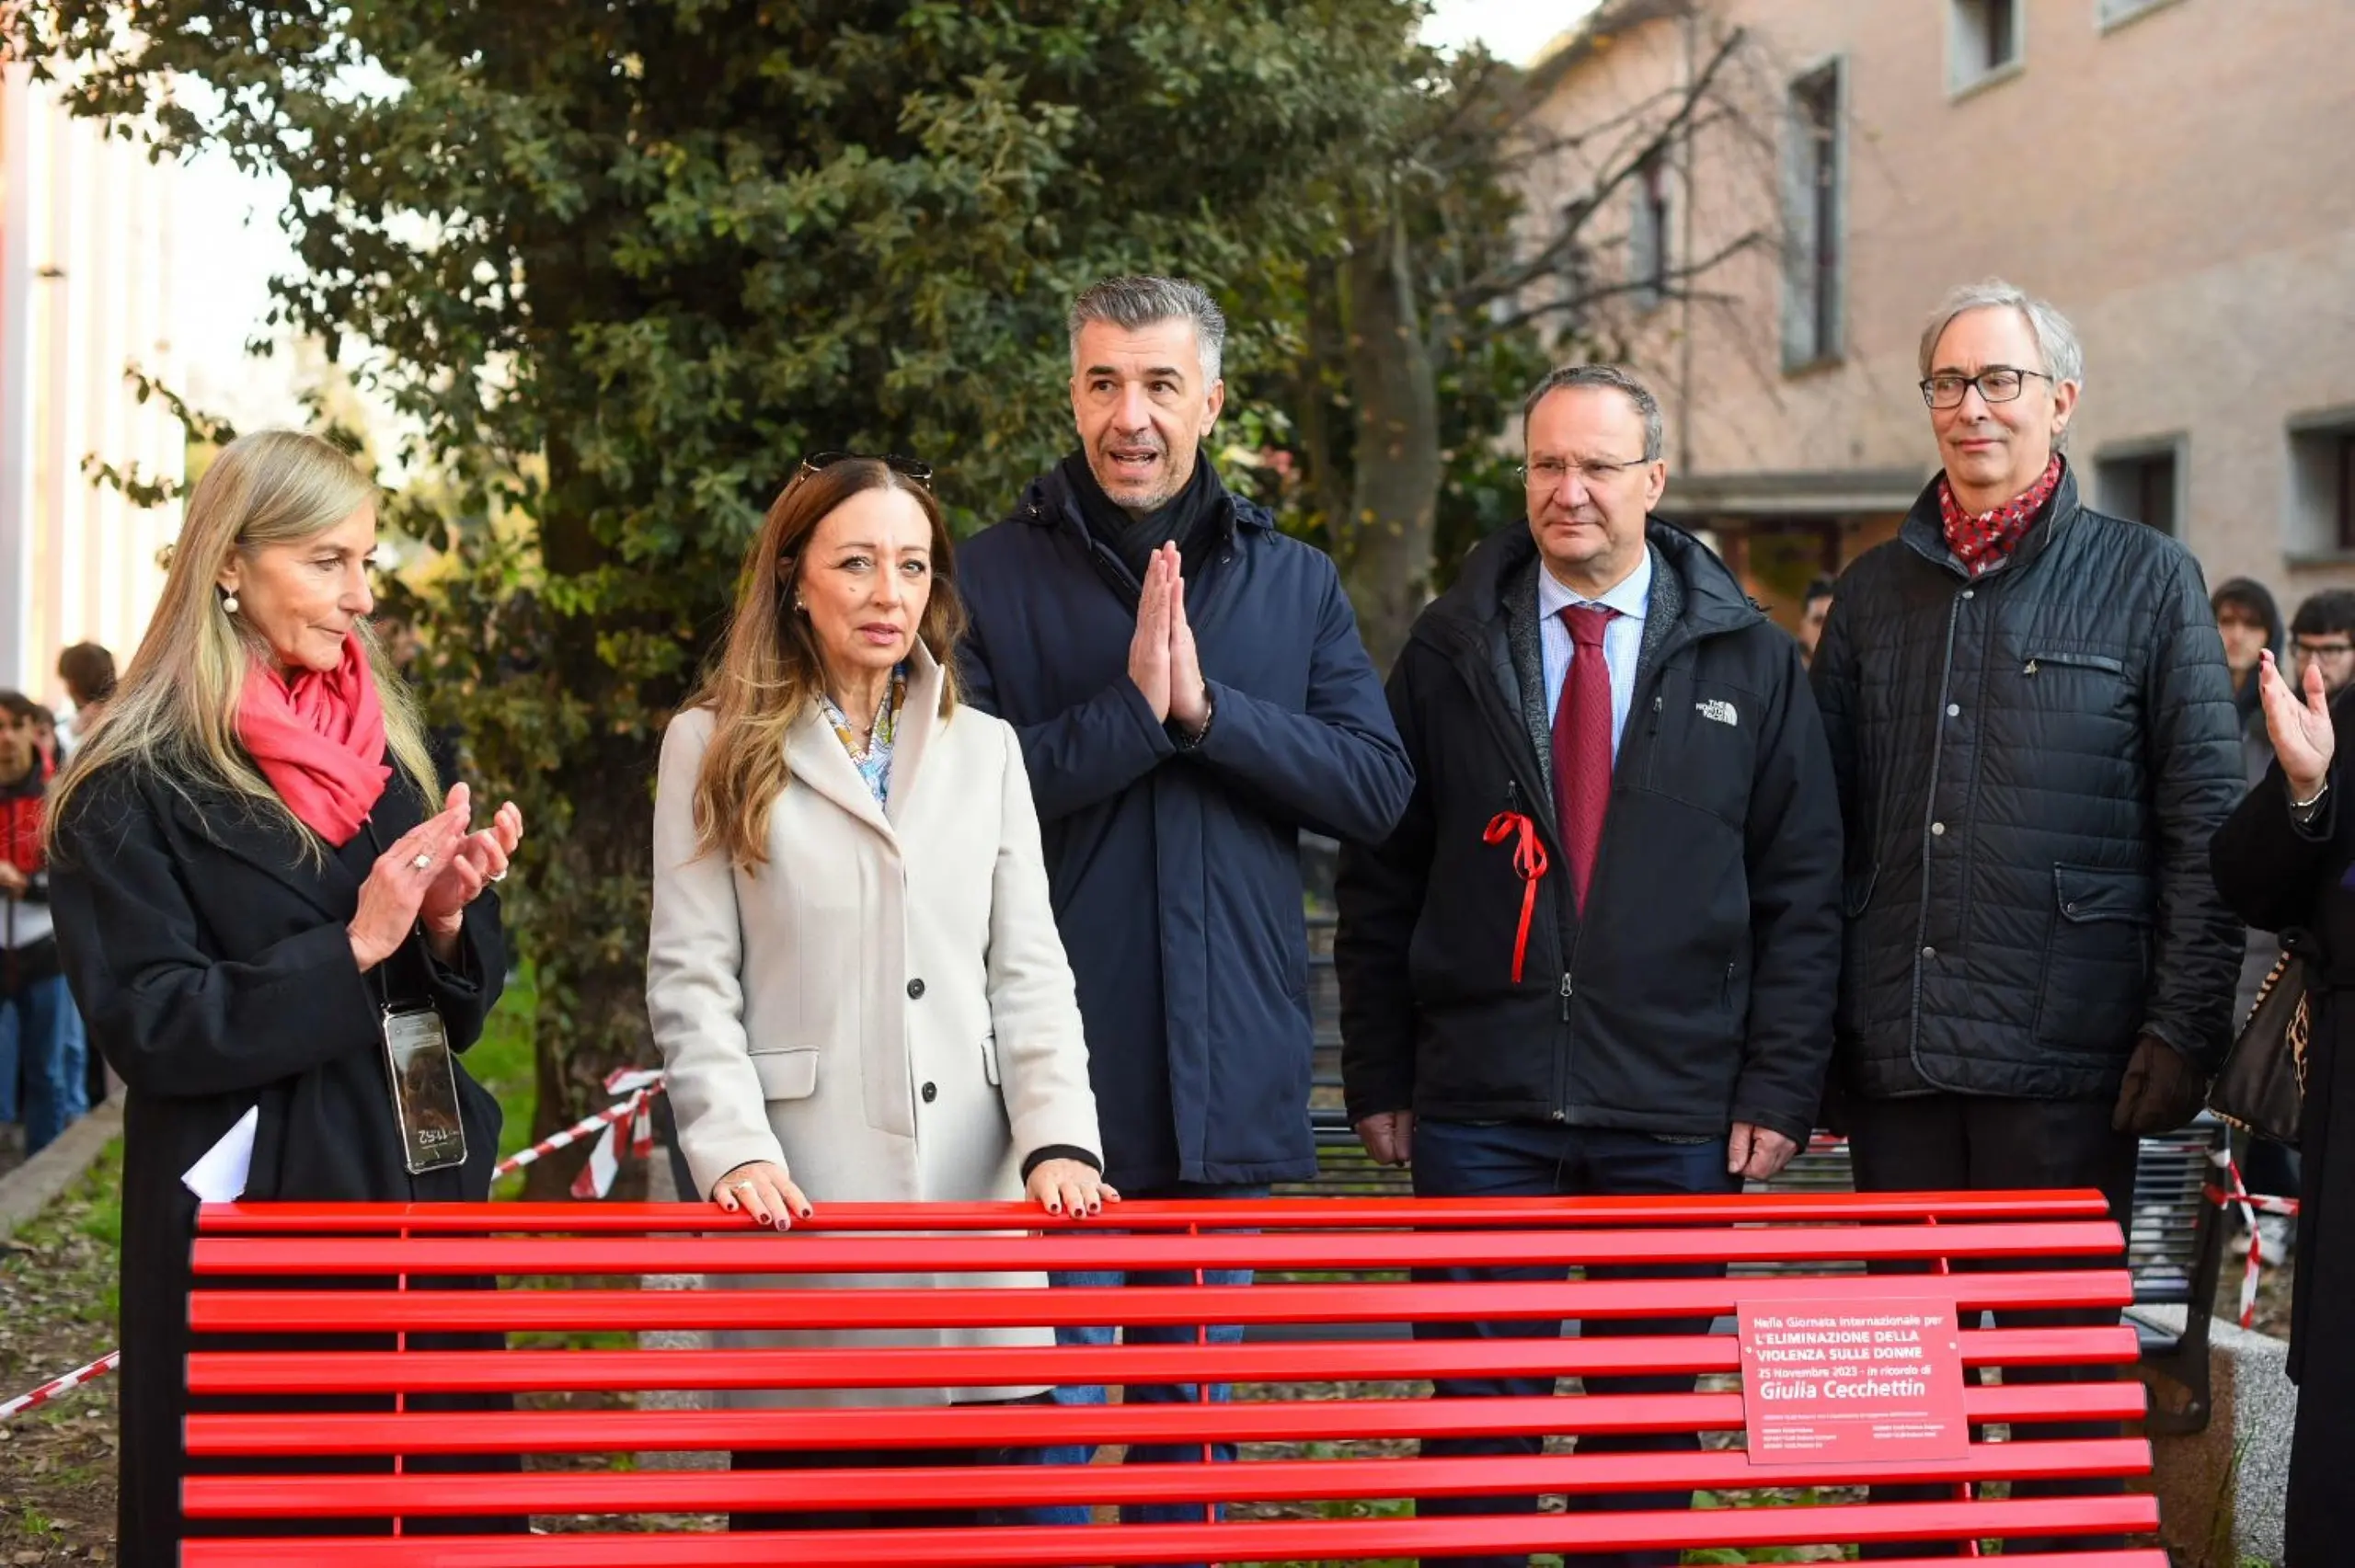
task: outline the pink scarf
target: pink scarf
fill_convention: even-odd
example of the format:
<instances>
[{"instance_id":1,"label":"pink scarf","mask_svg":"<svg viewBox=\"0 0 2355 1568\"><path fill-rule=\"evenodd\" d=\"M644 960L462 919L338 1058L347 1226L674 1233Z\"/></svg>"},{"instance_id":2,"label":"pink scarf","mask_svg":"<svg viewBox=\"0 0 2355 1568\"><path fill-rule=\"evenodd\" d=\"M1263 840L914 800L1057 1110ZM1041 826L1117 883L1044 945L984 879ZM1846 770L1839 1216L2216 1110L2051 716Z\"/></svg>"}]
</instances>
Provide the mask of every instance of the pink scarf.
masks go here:
<instances>
[{"instance_id":1,"label":"pink scarf","mask_svg":"<svg viewBox=\"0 0 2355 1568\"><path fill-rule=\"evenodd\" d=\"M379 693L357 635L347 637L341 664L330 673L304 670L290 680L260 660L247 673L237 714L238 737L267 779L297 818L338 848L351 841L382 795L392 770L384 762L386 734Z\"/></svg>"}]
</instances>

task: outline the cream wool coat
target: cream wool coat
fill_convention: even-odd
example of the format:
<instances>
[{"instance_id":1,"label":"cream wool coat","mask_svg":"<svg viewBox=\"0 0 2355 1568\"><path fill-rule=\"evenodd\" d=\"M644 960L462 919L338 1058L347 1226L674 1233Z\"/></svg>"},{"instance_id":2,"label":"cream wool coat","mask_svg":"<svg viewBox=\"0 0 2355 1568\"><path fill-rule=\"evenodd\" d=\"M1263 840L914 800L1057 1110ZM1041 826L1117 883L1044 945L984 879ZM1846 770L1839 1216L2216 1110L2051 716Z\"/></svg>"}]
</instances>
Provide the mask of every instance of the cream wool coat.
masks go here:
<instances>
[{"instance_id":1,"label":"cream wool coat","mask_svg":"<svg viewBox=\"0 0 2355 1568\"><path fill-rule=\"evenodd\" d=\"M658 784L648 998L685 1158L703 1195L740 1163L767 1160L784 1166L812 1202L1019 1199L1024 1156L1051 1145L1101 1151L1075 986L1052 918L1032 796L1014 731L996 718L965 706L940 719L941 670L919 645L912 662L886 807L879 807L831 727L814 707L787 735L788 782L771 807L767 864L751 872L694 851L693 789L714 725L707 708L680 712L666 731ZM734 1346L1052 1344L1047 1330L793 1331L721 1335ZM734 1405L926 1404L1014 1397L1029 1389L751 1391L729 1397ZM1046 1286L1040 1275L713 1277L736 1288Z\"/></svg>"}]
</instances>

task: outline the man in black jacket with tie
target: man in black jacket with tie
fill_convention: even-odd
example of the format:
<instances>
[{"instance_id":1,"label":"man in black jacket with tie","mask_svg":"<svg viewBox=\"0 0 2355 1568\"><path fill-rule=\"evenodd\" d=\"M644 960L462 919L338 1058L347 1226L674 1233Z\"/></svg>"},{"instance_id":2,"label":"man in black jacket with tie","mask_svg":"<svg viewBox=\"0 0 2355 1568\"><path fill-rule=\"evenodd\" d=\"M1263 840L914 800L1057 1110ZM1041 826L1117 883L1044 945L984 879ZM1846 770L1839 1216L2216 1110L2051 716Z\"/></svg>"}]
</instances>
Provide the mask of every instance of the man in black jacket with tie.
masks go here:
<instances>
[{"instance_id":1,"label":"man in black jacket with tie","mask_svg":"<svg viewBox=\"0 0 2355 1568\"><path fill-rule=\"evenodd\" d=\"M1723 1192L1777 1173L1809 1135L1831 1047L1832 998L1838 973L1839 819L1825 739L1796 642L1764 617L1721 561L1693 537L1648 518L1666 485L1660 409L1648 390L1619 370L1585 365L1554 372L1524 405L1528 520L1477 546L1454 587L1419 617L1387 688L1418 782L1403 821L1384 843L1343 852L1337 943L1348 1111L1374 1159L1412 1165L1418 1194L1454 1196ZM1697 1448L1692 1433L1582 1438L1581 1453ZM1416 1324L1418 1337L1545 1335L1556 1323ZM1427 1456L1537 1453L1532 1438L1427 1440ZM1550 1392L1551 1379L1440 1380L1442 1396ZM1588 1378L1591 1392L1689 1391L1689 1377ZM1426 1500L1424 1514L1534 1510L1535 1498ZM1706 1332L1708 1325L1596 1322L1582 1333ZM1665 1565L1674 1551L1578 1560ZM1620 1506L1680 1506L1673 1495L1613 1499ZM1547 1277L1542 1271L1482 1271L1482 1277Z\"/></svg>"}]
</instances>

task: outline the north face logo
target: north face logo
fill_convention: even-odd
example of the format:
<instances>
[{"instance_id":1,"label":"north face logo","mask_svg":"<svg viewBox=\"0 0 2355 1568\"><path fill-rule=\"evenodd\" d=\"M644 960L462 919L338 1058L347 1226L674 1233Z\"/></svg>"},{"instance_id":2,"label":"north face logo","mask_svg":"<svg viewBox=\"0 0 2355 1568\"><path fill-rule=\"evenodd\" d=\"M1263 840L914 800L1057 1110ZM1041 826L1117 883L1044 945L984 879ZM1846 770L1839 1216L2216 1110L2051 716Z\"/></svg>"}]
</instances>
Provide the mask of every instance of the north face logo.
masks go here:
<instances>
[{"instance_id":1,"label":"north face logo","mask_svg":"<svg viewBox=\"0 0 2355 1568\"><path fill-rule=\"evenodd\" d=\"M1738 727L1739 720L1738 711L1730 702L1720 699L1709 699L1695 703L1695 709L1704 718L1731 727Z\"/></svg>"}]
</instances>

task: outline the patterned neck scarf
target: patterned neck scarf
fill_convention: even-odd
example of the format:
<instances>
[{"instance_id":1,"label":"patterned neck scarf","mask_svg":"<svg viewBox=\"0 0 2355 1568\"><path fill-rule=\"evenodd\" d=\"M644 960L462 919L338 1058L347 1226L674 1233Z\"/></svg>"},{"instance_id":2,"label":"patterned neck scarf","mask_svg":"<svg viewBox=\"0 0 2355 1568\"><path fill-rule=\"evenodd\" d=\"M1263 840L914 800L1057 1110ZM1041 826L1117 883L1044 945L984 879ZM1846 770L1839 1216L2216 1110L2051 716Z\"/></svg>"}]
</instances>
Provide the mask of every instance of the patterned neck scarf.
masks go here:
<instances>
[{"instance_id":1,"label":"patterned neck scarf","mask_svg":"<svg viewBox=\"0 0 2355 1568\"><path fill-rule=\"evenodd\" d=\"M2056 488L2062 472L2062 460L2056 452L2037 482L2013 500L1983 513L1964 513L1944 475L1939 480L1939 502L1945 537L1950 550L1974 578L2005 563Z\"/></svg>"},{"instance_id":2,"label":"patterned neck scarf","mask_svg":"<svg viewBox=\"0 0 2355 1568\"><path fill-rule=\"evenodd\" d=\"M879 706L867 744L862 749L848 717L831 697L821 694L822 711L879 806L887 802L897 728L907 684L906 665L895 667L887 692Z\"/></svg>"}]
</instances>

